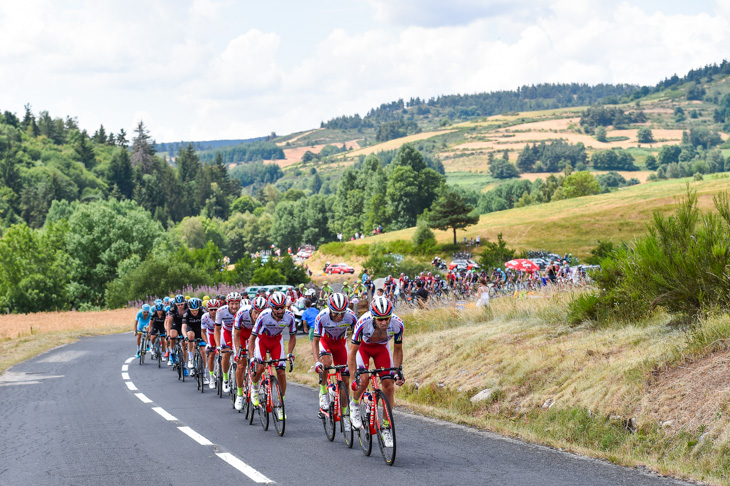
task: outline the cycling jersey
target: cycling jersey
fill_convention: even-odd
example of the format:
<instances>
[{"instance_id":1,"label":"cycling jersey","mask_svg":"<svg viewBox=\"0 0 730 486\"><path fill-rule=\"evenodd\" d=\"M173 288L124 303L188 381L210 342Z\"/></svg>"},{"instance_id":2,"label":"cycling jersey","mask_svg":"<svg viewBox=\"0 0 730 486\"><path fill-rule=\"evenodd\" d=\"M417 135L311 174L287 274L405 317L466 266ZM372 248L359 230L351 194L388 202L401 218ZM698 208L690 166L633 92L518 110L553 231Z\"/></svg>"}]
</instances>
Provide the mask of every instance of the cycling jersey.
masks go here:
<instances>
[{"instance_id":1,"label":"cycling jersey","mask_svg":"<svg viewBox=\"0 0 730 486\"><path fill-rule=\"evenodd\" d=\"M222 325L224 330L231 332L233 328L233 324L236 316L230 313L228 305L226 305L217 310L215 321L216 325Z\"/></svg>"},{"instance_id":2,"label":"cycling jersey","mask_svg":"<svg viewBox=\"0 0 730 486\"><path fill-rule=\"evenodd\" d=\"M182 325L183 315L185 311L184 310L182 314L178 311L177 306L171 306L166 316L172 316L171 326L171 330L174 329L178 332L182 332Z\"/></svg>"},{"instance_id":3,"label":"cycling jersey","mask_svg":"<svg viewBox=\"0 0 730 486\"><path fill-rule=\"evenodd\" d=\"M136 316L137 329L137 333L141 331L149 325L150 320L152 316L151 312L148 312L146 319L142 310L139 310Z\"/></svg>"},{"instance_id":4,"label":"cycling jersey","mask_svg":"<svg viewBox=\"0 0 730 486\"><path fill-rule=\"evenodd\" d=\"M195 335L195 339L202 339L201 329L202 319L204 314L202 310L198 309L197 315L193 315L192 311L189 308L183 315L182 323L187 325L187 332L193 331Z\"/></svg>"},{"instance_id":5,"label":"cycling jersey","mask_svg":"<svg viewBox=\"0 0 730 486\"><path fill-rule=\"evenodd\" d=\"M252 331L252 334L258 336L262 335L270 337L275 337L281 335L284 329L288 328L290 334L296 334L296 328L295 319L293 313L287 310L285 311L284 315L280 321L276 321L272 315L272 309L265 309L258 317Z\"/></svg>"},{"instance_id":6,"label":"cycling jersey","mask_svg":"<svg viewBox=\"0 0 730 486\"><path fill-rule=\"evenodd\" d=\"M401 344L404 330L404 324L401 318L394 314L391 317L387 330L387 336L385 340L374 342L370 340L376 329L374 321L371 312L367 312L360 317L356 324L353 332L352 343L359 346L361 343L376 344L387 344L392 338L396 344Z\"/></svg>"},{"instance_id":7,"label":"cycling jersey","mask_svg":"<svg viewBox=\"0 0 730 486\"><path fill-rule=\"evenodd\" d=\"M334 321L331 317L329 307L320 312L315 319L314 326L314 337L322 337L326 335L329 338L335 340L344 338L348 328L352 329L357 322L357 318L355 314L352 310L348 309L340 322Z\"/></svg>"},{"instance_id":8,"label":"cycling jersey","mask_svg":"<svg viewBox=\"0 0 730 486\"><path fill-rule=\"evenodd\" d=\"M251 334L254 324L251 314L252 310L252 306L243 306L236 314L234 320L234 328L240 331L240 344L244 350L247 348L246 343Z\"/></svg>"},{"instance_id":9,"label":"cycling jersey","mask_svg":"<svg viewBox=\"0 0 730 486\"><path fill-rule=\"evenodd\" d=\"M215 320L211 317L209 312L206 312L203 316L201 321L201 325L203 329L205 329L208 334L214 334L215 328Z\"/></svg>"}]
</instances>

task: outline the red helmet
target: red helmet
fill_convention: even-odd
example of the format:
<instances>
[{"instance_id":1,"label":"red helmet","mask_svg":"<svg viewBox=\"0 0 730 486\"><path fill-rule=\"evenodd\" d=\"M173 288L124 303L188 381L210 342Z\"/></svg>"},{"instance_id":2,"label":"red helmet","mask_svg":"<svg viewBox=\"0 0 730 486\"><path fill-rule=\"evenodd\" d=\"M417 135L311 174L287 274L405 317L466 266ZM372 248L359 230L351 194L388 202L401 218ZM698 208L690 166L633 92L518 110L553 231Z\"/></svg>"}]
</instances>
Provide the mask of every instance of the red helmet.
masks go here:
<instances>
[{"instance_id":1,"label":"red helmet","mask_svg":"<svg viewBox=\"0 0 730 486\"><path fill-rule=\"evenodd\" d=\"M264 310L268 305L267 299L261 296L256 296L258 297L255 297L252 303L252 307L254 311L260 312Z\"/></svg>"},{"instance_id":2,"label":"red helmet","mask_svg":"<svg viewBox=\"0 0 730 486\"><path fill-rule=\"evenodd\" d=\"M221 306L221 302L217 299L210 299L208 303L207 307L209 311L212 310L216 310L220 308Z\"/></svg>"},{"instance_id":3,"label":"red helmet","mask_svg":"<svg viewBox=\"0 0 730 486\"><path fill-rule=\"evenodd\" d=\"M329 297L328 302L328 306L331 311L337 313L341 313L345 312L348 306L349 302L348 297L341 293L334 293Z\"/></svg>"},{"instance_id":4,"label":"red helmet","mask_svg":"<svg viewBox=\"0 0 730 486\"><path fill-rule=\"evenodd\" d=\"M370 311L374 318L387 318L392 316L393 309L393 305L391 301L386 298L382 296L377 296L372 302L370 306Z\"/></svg>"},{"instance_id":5,"label":"red helmet","mask_svg":"<svg viewBox=\"0 0 730 486\"><path fill-rule=\"evenodd\" d=\"M271 308L282 308L286 306L286 295L281 292L274 292L269 299L269 304Z\"/></svg>"},{"instance_id":6,"label":"red helmet","mask_svg":"<svg viewBox=\"0 0 730 486\"><path fill-rule=\"evenodd\" d=\"M239 303L242 299L241 293L233 291L235 292L230 292L227 296L227 300L229 303L233 301L238 301Z\"/></svg>"}]
</instances>

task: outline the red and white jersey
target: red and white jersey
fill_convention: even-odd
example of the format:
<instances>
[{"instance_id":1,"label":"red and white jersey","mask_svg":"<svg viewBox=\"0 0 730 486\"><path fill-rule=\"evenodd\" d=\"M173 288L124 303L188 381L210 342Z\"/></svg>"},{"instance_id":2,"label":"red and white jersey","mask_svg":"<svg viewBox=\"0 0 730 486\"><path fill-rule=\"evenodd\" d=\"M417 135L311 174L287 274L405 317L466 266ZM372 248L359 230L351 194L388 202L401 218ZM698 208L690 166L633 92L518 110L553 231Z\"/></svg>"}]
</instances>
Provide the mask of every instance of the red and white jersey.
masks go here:
<instances>
[{"instance_id":1,"label":"red and white jersey","mask_svg":"<svg viewBox=\"0 0 730 486\"><path fill-rule=\"evenodd\" d=\"M401 344L404 331L404 324L401 318L393 314L391 317L387 330L387 336L385 340L379 341L372 341L370 340L375 330L375 324L371 312L367 312L361 316L354 328L352 340L352 344L359 345L362 343L377 344L387 344L392 338L396 344Z\"/></svg>"},{"instance_id":2,"label":"red and white jersey","mask_svg":"<svg viewBox=\"0 0 730 486\"><path fill-rule=\"evenodd\" d=\"M215 323L218 325L222 325L224 330L231 332L233 328L233 324L236 316L230 313L228 305L226 305L218 309L216 316Z\"/></svg>"},{"instance_id":3,"label":"red and white jersey","mask_svg":"<svg viewBox=\"0 0 730 486\"><path fill-rule=\"evenodd\" d=\"M272 337L281 335L284 330L288 328L290 334L296 334L296 328L295 319L293 313L287 310L285 311L284 315L280 321L276 321L272 314L272 309L268 308L261 312L257 319L252 332L253 335L262 335Z\"/></svg>"},{"instance_id":4,"label":"red and white jersey","mask_svg":"<svg viewBox=\"0 0 730 486\"><path fill-rule=\"evenodd\" d=\"M357 318L354 312L348 308L340 323L333 320L330 315L330 309L326 308L319 313L315 319L314 330L314 337L322 337L326 335L330 339L335 340L344 338L348 328L352 329L357 322Z\"/></svg>"},{"instance_id":5,"label":"red and white jersey","mask_svg":"<svg viewBox=\"0 0 730 486\"><path fill-rule=\"evenodd\" d=\"M251 317L252 306L247 305L242 307L236 314L234 320L234 328L239 330L243 328L248 329L252 329L254 325L254 321Z\"/></svg>"},{"instance_id":6,"label":"red and white jersey","mask_svg":"<svg viewBox=\"0 0 730 486\"><path fill-rule=\"evenodd\" d=\"M213 334L215 329L215 320L211 317L209 312L206 312L203 316L201 322L201 330L205 329L208 333Z\"/></svg>"}]
</instances>

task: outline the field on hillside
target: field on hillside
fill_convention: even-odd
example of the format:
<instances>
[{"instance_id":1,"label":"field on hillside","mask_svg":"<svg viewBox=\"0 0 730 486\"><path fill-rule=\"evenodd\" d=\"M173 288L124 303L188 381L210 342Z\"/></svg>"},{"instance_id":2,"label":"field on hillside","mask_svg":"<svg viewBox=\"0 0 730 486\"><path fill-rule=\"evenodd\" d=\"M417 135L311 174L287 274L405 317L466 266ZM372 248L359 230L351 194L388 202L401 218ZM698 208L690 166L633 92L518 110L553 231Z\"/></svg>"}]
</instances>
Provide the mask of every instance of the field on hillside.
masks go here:
<instances>
[{"instance_id":1,"label":"field on hillside","mask_svg":"<svg viewBox=\"0 0 730 486\"><path fill-rule=\"evenodd\" d=\"M706 177L705 181L692 181L688 179L676 179L629 187L611 193L577 198L497 212L482 215L478 224L457 232L457 239L476 237L496 241L498 233L502 233L509 246L518 250L537 249L547 249L559 252L570 252L579 257L586 257L598 240L627 241L646 232L646 225L654 211L668 211L674 209L675 199L686 194L687 185L698 193L700 208L712 208L712 197L720 191L730 191L730 179L727 174ZM411 238L416 228L410 228L405 230L390 232L349 243L358 244ZM436 238L439 243L451 243L454 235L450 231L435 231Z\"/></svg>"},{"instance_id":2,"label":"field on hillside","mask_svg":"<svg viewBox=\"0 0 730 486\"><path fill-rule=\"evenodd\" d=\"M83 336L114 333L132 330L136 314L139 309L119 309L97 312L56 312L0 315L0 372L17 363L59 345L71 342ZM134 345L130 336L130 353Z\"/></svg>"}]
</instances>

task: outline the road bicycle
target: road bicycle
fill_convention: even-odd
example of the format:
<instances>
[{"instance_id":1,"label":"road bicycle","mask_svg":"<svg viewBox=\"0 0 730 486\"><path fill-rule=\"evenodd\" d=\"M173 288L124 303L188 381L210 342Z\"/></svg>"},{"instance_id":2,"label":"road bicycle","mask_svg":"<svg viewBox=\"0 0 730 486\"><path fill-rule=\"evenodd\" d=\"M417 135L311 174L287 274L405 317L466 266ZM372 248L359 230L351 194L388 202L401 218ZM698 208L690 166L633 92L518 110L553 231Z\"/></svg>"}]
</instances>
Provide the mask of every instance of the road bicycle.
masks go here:
<instances>
[{"instance_id":1,"label":"road bicycle","mask_svg":"<svg viewBox=\"0 0 730 486\"><path fill-rule=\"evenodd\" d=\"M162 355L161 344L162 339L166 339L166 335L162 332L154 342L152 346L152 358L157 360L158 368L161 368Z\"/></svg>"},{"instance_id":2,"label":"road bicycle","mask_svg":"<svg viewBox=\"0 0 730 486\"><path fill-rule=\"evenodd\" d=\"M229 394L229 398L231 402L232 408L236 409L235 408L235 403L237 392L237 383L236 378L237 364L236 359L233 355L229 361L228 380Z\"/></svg>"},{"instance_id":3,"label":"road bicycle","mask_svg":"<svg viewBox=\"0 0 730 486\"><path fill-rule=\"evenodd\" d=\"M376 435L381 453L387 465L393 465L396 455L396 431L391 406L384 392L379 388L377 375L383 372L395 371L402 376L402 367L382 368L368 370L358 370L355 375L356 383L360 375L368 374L371 388L366 389L361 398L360 412L363 426L358 430L359 442L362 450L366 457L370 455L372 448L372 437ZM385 375L380 379L395 379L394 375Z\"/></svg>"},{"instance_id":4,"label":"road bicycle","mask_svg":"<svg viewBox=\"0 0 730 486\"><path fill-rule=\"evenodd\" d=\"M261 361L257 362L265 366L258 392L259 405L258 407L259 419L264 430L268 430L269 424L269 415L270 413L279 436L283 436L285 431L285 420L286 416L282 393L274 368L280 361L289 361L290 365L289 370L291 372L293 368L293 364L290 358Z\"/></svg>"},{"instance_id":5,"label":"road bicycle","mask_svg":"<svg viewBox=\"0 0 730 486\"><path fill-rule=\"evenodd\" d=\"M142 337L140 341L139 356L139 364L143 366L147 347L147 331L143 330L138 332L142 334Z\"/></svg>"},{"instance_id":6,"label":"road bicycle","mask_svg":"<svg viewBox=\"0 0 730 486\"><path fill-rule=\"evenodd\" d=\"M204 361L200 348L208 344L202 339L197 339L196 344L193 361L193 371L195 375L197 384L197 388L203 393L205 388L203 380L205 375L204 365Z\"/></svg>"},{"instance_id":7,"label":"road bicycle","mask_svg":"<svg viewBox=\"0 0 730 486\"><path fill-rule=\"evenodd\" d=\"M173 360L173 366L172 364L173 371L177 372L178 376L178 379L184 381L185 373L182 371L185 365L181 342L184 338L180 336L171 339L171 344L174 343L169 359Z\"/></svg>"},{"instance_id":8,"label":"road bicycle","mask_svg":"<svg viewBox=\"0 0 730 486\"><path fill-rule=\"evenodd\" d=\"M350 421L349 410L349 396L347 388L344 384L342 374L347 365L338 365L323 368L328 372L326 380L326 392L329 396L329 406L326 410L320 409L319 415L322 420L326 436L329 441L333 441L336 434L336 426L343 433L347 447L352 449L354 435L353 428Z\"/></svg>"},{"instance_id":9,"label":"road bicycle","mask_svg":"<svg viewBox=\"0 0 730 486\"><path fill-rule=\"evenodd\" d=\"M253 388L252 383L252 378L255 373L255 361L250 361L247 367L247 370L245 376L243 391L244 402L243 406L244 416L250 426L253 422L255 413L255 408L252 399L252 392Z\"/></svg>"},{"instance_id":10,"label":"road bicycle","mask_svg":"<svg viewBox=\"0 0 730 486\"><path fill-rule=\"evenodd\" d=\"M223 398L223 387L222 356L224 353L231 354L234 352L229 346L224 346L218 349L214 363L215 363L214 372L214 377L216 385L219 398Z\"/></svg>"}]
</instances>

